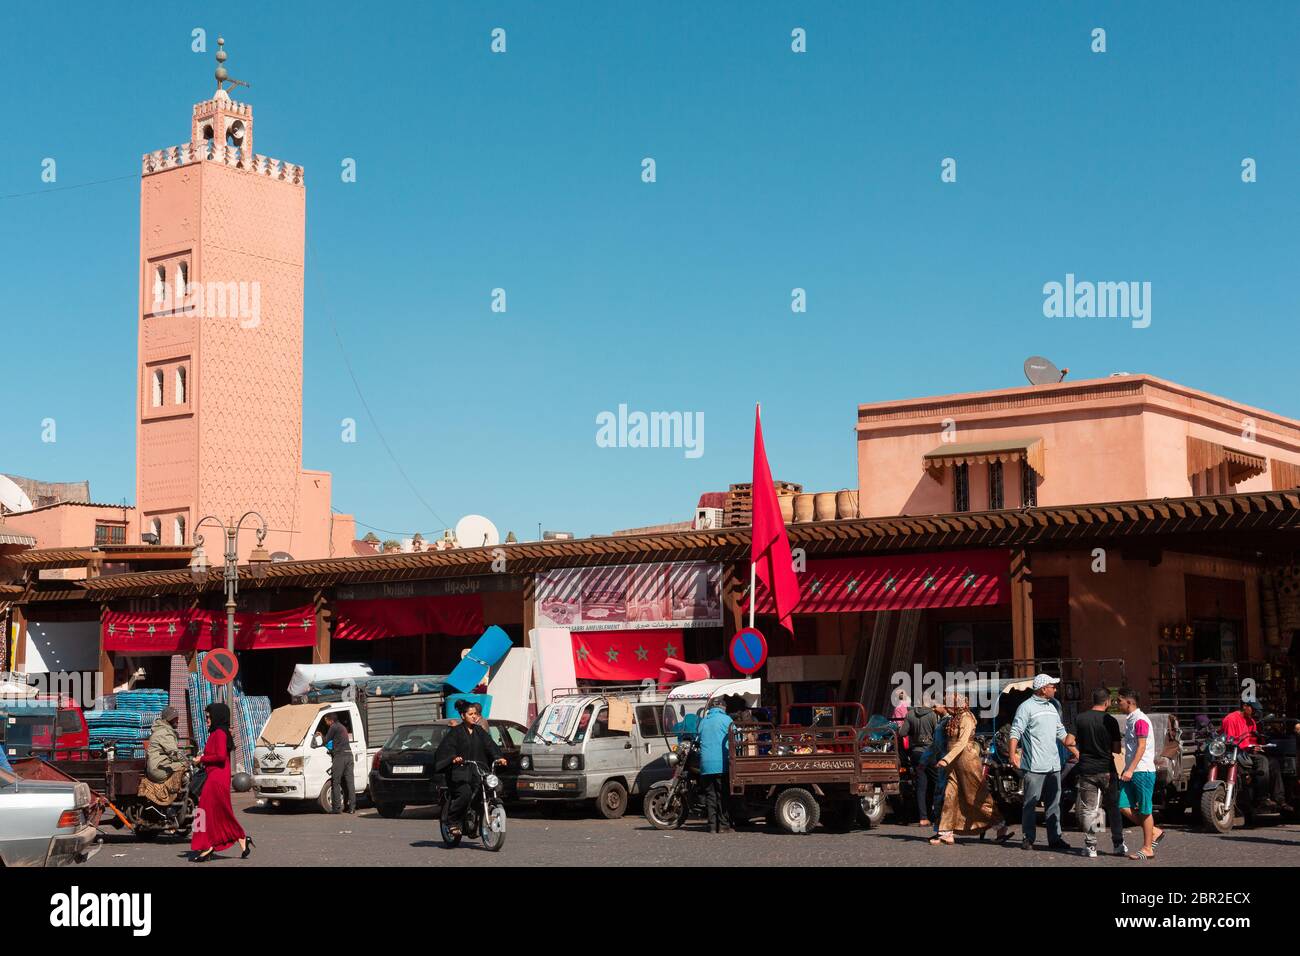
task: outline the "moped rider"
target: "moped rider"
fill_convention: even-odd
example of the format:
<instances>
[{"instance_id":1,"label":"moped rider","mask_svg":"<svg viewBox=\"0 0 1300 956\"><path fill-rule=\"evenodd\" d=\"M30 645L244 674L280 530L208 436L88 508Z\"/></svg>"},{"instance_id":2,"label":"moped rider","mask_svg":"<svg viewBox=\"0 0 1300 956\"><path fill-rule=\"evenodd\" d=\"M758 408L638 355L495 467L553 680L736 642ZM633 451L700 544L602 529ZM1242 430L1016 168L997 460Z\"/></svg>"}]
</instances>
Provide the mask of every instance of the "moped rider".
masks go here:
<instances>
[{"instance_id":1,"label":"moped rider","mask_svg":"<svg viewBox=\"0 0 1300 956\"><path fill-rule=\"evenodd\" d=\"M507 762L491 737L483 721L481 704L461 698L456 701L456 709L462 719L445 734L435 753L434 770L448 774L448 827L453 838L461 836L465 812L474 796L476 777L466 764L503 765Z\"/></svg>"}]
</instances>

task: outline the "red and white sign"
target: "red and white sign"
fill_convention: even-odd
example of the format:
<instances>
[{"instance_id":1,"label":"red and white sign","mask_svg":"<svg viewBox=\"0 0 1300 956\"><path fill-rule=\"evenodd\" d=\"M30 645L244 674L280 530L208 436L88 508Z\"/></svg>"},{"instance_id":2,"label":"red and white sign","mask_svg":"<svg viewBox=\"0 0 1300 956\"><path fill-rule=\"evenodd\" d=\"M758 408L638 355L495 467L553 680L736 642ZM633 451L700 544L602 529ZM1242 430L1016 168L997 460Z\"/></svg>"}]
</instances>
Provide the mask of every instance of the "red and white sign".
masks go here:
<instances>
[{"instance_id":1,"label":"red and white sign","mask_svg":"<svg viewBox=\"0 0 1300 956\"><path fill-rule=\"evenodd\" d=\"M564 627L573 632L678 629L722 626L721 565L704 562L673 562L656 564L540 571L536 577L536 619L538 627Z\"/></svg>"}]
</instances>

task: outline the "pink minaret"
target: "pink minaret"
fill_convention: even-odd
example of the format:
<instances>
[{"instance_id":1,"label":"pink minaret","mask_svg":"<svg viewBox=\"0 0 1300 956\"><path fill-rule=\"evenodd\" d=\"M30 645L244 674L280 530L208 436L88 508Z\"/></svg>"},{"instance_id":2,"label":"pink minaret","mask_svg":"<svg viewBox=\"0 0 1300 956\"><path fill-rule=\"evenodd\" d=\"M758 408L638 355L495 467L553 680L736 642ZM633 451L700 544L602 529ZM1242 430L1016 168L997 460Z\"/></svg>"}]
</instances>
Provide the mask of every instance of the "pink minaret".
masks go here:
<instances>
[{"instance_id":1,"label":"pink minaret","mask_svg":"<svg viewBox=\"0 0 1300 956\"><path fill-rule=\"evenodd\" d=\"M205 514L237 519L252 508L264 515L271 531L265 546L301 557L322 556L329 551L329 474L301 471L305 194L303 168L253 153L253 108L229 97L241 81L228 80L220 38L214 97L193 107L189 142L144 155L142 168L138 360L137 509L140 533L158 532L162 544L191 543L194 523ZM220 533L205 525L208 553L220 555ZM241 557L253 546L251 534L241 541Z\"/></svg>"}]
</instances>

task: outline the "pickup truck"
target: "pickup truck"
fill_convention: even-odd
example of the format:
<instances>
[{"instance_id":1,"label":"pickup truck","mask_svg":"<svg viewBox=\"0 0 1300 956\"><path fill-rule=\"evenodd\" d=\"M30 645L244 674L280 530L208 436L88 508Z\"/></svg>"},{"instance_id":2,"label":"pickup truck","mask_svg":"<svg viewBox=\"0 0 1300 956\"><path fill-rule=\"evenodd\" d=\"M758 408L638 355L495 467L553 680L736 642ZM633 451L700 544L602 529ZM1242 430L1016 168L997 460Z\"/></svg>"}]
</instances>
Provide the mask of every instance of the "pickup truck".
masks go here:
<instances>
[{"instance_id":1,"label":"pickup truck","mask_svg":"<svg viewBox=\"0 0 1300 956\"><path fill-rule=\"evenodd\" d=\"M35 866L56 866L85 862L98 851L97 832L100 810L87 784L63 779L36 779L18 776L16 772L0 769L0 867Z\"/></svg>"}]
</instances>

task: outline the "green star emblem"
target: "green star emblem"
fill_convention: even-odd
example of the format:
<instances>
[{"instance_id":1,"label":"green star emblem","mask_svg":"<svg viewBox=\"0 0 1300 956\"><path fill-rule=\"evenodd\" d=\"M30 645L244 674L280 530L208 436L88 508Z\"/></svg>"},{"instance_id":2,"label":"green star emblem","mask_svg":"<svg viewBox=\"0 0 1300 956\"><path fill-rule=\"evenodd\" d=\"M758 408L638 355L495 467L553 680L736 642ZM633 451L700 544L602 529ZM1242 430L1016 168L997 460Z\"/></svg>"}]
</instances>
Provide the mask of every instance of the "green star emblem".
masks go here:
<instances>
[{"instance_id":1,"label":"green star emblem","mask_svg":"<svg viewBox=\"0 0 1300 956\"><path fill-rule=\"evenodd\" d=\"M586 646L580 645L577 652L579 660L585 662L590 654Z\"/></svg>"},{"instance_id":2,"label":"green star emblem","mask_svg":"<svg viewBox=\"0 0 1300 956\"><path fill-rule=\"evenodd\" d=\"M850 579L846 585L846 590L850 593L855 593L858 591L859 583L857 579Z\"/></svg>"},{"instance_id":3,"label":"green star emblem","mask_svg":"<svg viewBox=\"0 0 1300 956\"><path fill-rule=\"evenodd\" d=\"M611 647L606 650L606 655L609 662L617 662L619 654L618 650L612 647Z\"/></svg>"},{"instance_id":4,"label":"green star emblem","mask_svg":"<svg viewBox=\"0 0 1300 956\"><path fill-rule=\"evenodd\" d=\"M644 661L648 660L648 650L639 645L635 652L638 660Z\"/></svg>"},{"instance_id":5,"label":"green star emblem","mask_svg":"<svg viewBox=\"0 0 1300 956\"><path fill-rule=\"evenodd\" d=\"M969 588L974 583L976 576L974 572L968 571L963 580L963 587Z\"/></svg>"},{"instance_id":6,"label":"green star emblem","mask_svg":"<svg viewBox=\"0 0 1300 956\"><path fill-rule=\"evenodd\" d=\"M934 589L936 586L936 579L934 575L928 575L924 580L924 586L928 589Z\"/></svg>"},{"instance_id":7,"label":"green star emblem","mask_svg":"<svg viewBox=\"0 0 1300 956\"><path fill-rule=\"evenodd\" d=\"M810 586L810 592L815 594L820 592L823 583L819 580L814 580Z\"/></svg>"},{"instance_id":8,"label":"green star emblem","mask_svg":"<svg viewBox=\"0 0 1300 956\"><path fill-rule=\"evenodd\" d=\"M884 583L885 590L890 591L896 591L896 579L894 576L890 576Z\"/></svg>"},{"instance_id":9,"label":"green star emblem","mask_svg":"<svg viewBox=\"0 0 1300 956\"><path fill-rule=\"evenodd\" d=\"M664 649L667 656L672 657L677 654L677 649L675 645L671 642L665 645Z\"/></svg>"}]
</instances>

